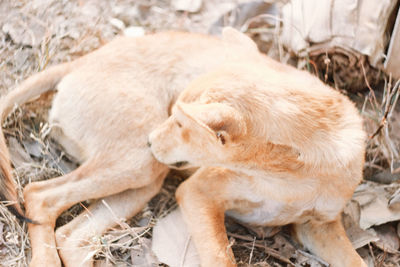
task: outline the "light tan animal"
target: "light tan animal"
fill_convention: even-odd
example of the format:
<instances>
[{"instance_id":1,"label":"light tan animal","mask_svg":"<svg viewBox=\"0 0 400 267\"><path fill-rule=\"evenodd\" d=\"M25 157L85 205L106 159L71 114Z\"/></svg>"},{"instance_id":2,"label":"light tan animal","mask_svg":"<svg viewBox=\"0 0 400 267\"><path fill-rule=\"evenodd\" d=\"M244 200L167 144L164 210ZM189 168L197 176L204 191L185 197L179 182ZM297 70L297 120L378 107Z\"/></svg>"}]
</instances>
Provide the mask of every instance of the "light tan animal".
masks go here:
<instances>
[{"instance_id":1,"label":"light tan animal","mask_svg":"<svg viewBox=\"0 0 400 267\"><path fill-rule=\"evenodd\" d=\"M176 196L200 257L202 266L236 266L224 227L224 213L246 223L270 226L292 224L297 238L308 249L335 267L346 267L366 266L349 241L342 226L340 214L362 177L365 134L362 127L362 121L355 107L347 98L309 74L270 60L254 49L248 56L248 60L239 64L229 63L196 79L180 96L173 108L171 117L150 134L149 141L153 153L158 160L170 166L183 168L195 166L202 167L178 188Z\"/></svg>"},{"instance_id":2,"label":"light tan animal","mask_svg":"<svg viewBox=\"0 0 400 267\"><path fill-rule=\"evenodd\" d=\"M0 108L1 120L5 118L15 104L22 104L49 90L57 90L49 116L53 131L53 135L63 146L68 153L80 160L81 164L79 168L61 177L29 184L24 190L26 216L38 223L27 225L33 254L30 266L61 266L60 256L65 266L93 266L93 261L90 256L93 249L89 245L90 238L99 235L116 223L115 217L124 218L133 216L158 192L169 169L167 166L156 161L147 145L149 133L168 118L171 107L180 93L192 79L224 62L239 62L247 59L249 50L253 50L253 44L233 31L228 29L223 40L197 34L166 32L138 38L121 37L100 49L72 62L59 65L32 76L0 100ZM0 186L2 198L17 201L8 152L2 131L0 137L0 159L1 173ZM79 202L88 199L99 199L90 206L88 211L84 212L68 224L58 229L55 237L54 231L56 218L66 209ZM16 203L12 208L15 214L22 211ZM113 214L102 204L101 199L105 200L112 210Z\"/></svg>"}]
</instances>

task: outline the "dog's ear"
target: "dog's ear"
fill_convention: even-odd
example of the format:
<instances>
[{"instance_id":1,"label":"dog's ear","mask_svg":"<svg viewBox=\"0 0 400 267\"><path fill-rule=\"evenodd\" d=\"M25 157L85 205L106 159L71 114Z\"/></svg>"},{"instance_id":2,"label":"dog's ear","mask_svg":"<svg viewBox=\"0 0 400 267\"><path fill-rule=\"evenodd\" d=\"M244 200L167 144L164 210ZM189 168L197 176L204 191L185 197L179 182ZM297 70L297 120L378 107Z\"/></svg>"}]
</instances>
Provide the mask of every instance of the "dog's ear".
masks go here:
<instances>
[{"instance_id":1,"label":"dog's ear","mask_svg":"<svg viewBox=\"0 0 400 267\"><path fill-rule=\"evenodd\" d=\"M257 45L256 44L253 40L243 33L231 27L224 27L222 33L222 38L223 40L228 42L237 44L248 48L249 50L258 51Z\"/></svg>"},{"instance_id":2,"label":"dog's ear","mask_svg":"<svg viewBox=\"0 0 400 267\"><path fill-rule=\"evenodd\" d=\"M182 103L176 104L176 112L185 117L196 122L200 126L204 128L218 139L221 144L225 145L225 143L233 141L240 136L246 135L247 129L245 121L238 111L226 104L222 103L198 104L192 103L188 104Z\"/></svg>"}]
</instances>

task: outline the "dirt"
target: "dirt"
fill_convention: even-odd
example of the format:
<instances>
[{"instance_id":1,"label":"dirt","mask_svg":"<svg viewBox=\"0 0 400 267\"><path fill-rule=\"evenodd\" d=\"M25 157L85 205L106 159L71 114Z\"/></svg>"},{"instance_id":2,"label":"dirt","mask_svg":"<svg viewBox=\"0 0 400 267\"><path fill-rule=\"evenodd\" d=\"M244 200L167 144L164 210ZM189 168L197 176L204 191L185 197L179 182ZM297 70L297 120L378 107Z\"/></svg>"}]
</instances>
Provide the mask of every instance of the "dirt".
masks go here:
<instances>
[{"instance_id":1,"label":"dirt","mask_svg":"<svg viewBox=\"0 0 400 267\"><path fill-rule=\"evenodd\" d=\"M195 13L174 10L170 0L71 0L23 0L15 1L8 0L0 2L0 95L4 95L27 77L51 65L71 60L91 51L117 36L127 32L131 34L149 33L171 29L207 33L215 22L221 20L221 16L242 1L216 0L203 1L201 9ZM64 174L77 166L76 162L62 151L60 147L46 136L46 110L50 103L47 97L33 103L17 108L3 125L14 160L15 174L21 192L24 185L32 181L47 179ZM98 247L95 257L97 266L149 266L147 247L151 241L151 230L158 218L162 217L175 208L174 191L183 178L174 173L170 175L161 191L140 214L131 219L122 222L92 242ZM400 116L394 108L383 121L386 106L393 98L382 104L381 99L385 99L389 89L394 87L395 81L386 80L386 84L382 83L373 88L377 93L377 102L369 91L350 96L359 103L370 137L382 125L381 130L369 141L365 177L378 183L361 189L370 194L385 184L393 185L388 198L394 197L398 185L400 161L395 152L399 149L399 137L394 134L400 127ZM252 228L227 219L226 225L236 258L240 266L324 266L322 261L302 249L290 236L290 229ZM19 223L5 208L6 202L0 205L0 266L27 266L31 257L29 240L26 231L26 225ZM398 247L400 226L397 220L384 222L384 227L370 227L381 238L380 242L370 242L360 247L359 252L371 266L400 266ZM268 27L269 35L250 34L259 44L262 51L283 61L305 66L301 61L284 52L276 36L276 30ZM357 215L350 211L359 209L362 214L362 205L356 202L355 208L348 208L348 233L366 237L365 232L359 230L359 224L353 222ZM64 213L57 222L58 226L65 224L79 214L87 203L80 203ZM154 257L150 257L154 267L160 264ZM264 24L258 24L253 27L262 28ZM325 73L317 73L323 78Z\"/></svg>"}]
</instances>

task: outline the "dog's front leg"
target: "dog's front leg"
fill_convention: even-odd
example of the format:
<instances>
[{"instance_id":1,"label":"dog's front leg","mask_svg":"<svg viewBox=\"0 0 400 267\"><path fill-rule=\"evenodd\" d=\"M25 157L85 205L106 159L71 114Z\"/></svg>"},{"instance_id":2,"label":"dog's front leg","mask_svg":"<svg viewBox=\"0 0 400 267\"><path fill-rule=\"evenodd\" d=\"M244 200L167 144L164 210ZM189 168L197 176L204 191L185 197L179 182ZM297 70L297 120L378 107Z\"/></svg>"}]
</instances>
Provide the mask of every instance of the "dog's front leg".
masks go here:
<instances>
[{"instance_id":1,"label":"dog's front leg","mask_svg":"<svg viewBox=\"0 0 400 267\"><path fill-rule=\"evenodd\" d=\"M302 244L313 253L319 256L333 267L365 267L367 266L360 256L356 252L346 234L339 217L339 218L334 221L324 223L311 221L304 224L298 224L293 226L297 237Z\"/></svg>"},{"instance_id":2,"label":"dog's front leg","mask_svg":"<svg viewBox=\"0 0 400 267\"><path fill-rule=\"evenodd\" d=\"M199 254L202 266L216 266L221 267L236 266L232 250L229 244L224 223L225 204L223 191L224 181L226 178L223 173L213 169L202 168L177 188L176 197L182 211L183 217L187 225L196 247Z\"/></svg>"}]
</instances>

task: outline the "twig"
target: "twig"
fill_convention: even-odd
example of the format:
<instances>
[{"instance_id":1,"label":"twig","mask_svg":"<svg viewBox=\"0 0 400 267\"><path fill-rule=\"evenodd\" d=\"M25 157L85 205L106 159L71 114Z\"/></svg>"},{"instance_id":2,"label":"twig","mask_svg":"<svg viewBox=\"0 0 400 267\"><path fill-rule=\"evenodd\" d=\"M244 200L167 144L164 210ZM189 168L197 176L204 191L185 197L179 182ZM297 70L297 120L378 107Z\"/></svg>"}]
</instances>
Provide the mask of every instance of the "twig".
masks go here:
<instances>
[{"instance_id":1,"label":"twig","mask_svg":"<svg viewBox=\"0 0 400 267\"><path fill-rule=\"evenodd\" d=\"M180 265L182 267L184 267L185 260L188 248L190 243L191 237L190 235L189 235L185 243L185 245L181 260Z\"/></svg>"},{"instance_id":2,"label":"twig","mask_svg":"<svg viewBox=\"0 0 400 267\"><path fill-rule=\"evenodd\" d=\"M315 73L316 71L315 75L318 76L318 68L315 62L309 58L308 59L309 63L312 63L310 64L314 67Z\"/></svg>"},{"instance_id":3,"label":"twig","mask_svg":"<svg viewBox=\"0 0 400 267\"><path fill-rule=\"evenodd\" d=\"M227 247L226 248L226 254L228 255L231 262L231 263L235 264L236 261L235 260L233 253L229 253L233 250L231 250L233 245L235 244L235 239L233 238L231 238Z\"/></svg>"},{"instance_id":4,"label":"twig","mask_svg":"<svg viewBox=\"0 0 400 267\"><path fill-rule=\"evenodd\" d=\"M254 237L253 242L252 248L250 253L249 262L249 266L251 263L251 262L253 255L254 249L256 238L257 237Z\"/></svg>"},{"instance_id":5,"label":"twig","mask_svg":"<svg viewBox=\"0 0 400 267\"><path fill-rule=\"evenodd\" d=\"M295 264L287 258L280 255L277 251L266 246L264 245L256 244L253 246L257 247L262 248L266 251L264 252L266 253L272 257L277 259L290 265L291 266L295 266Z\"/></svg>"},{"instance_id":6,"label":"twig","mask_svg":"<svg viewBox=\"0 0 400 267\"><path fill-rule=\"evenodd\" d=\"M253 246L255 247L264 249L266 254L270 255L272 257L288 264L291 266L295 266L295 264L289 259L286 258L282 256L275 250L268 247L263 244L260 244L254 240L246 236L241 235L228 232L228 236L229 236L240 239L246 241L252 242Z\"/></svg>"},{"instance_id":7,"label":"twig","mask_svg":"<svg viewBox=\"0 0 400 267\"><path fill-rule=\"evenodd\" d=\"M368 247L369 247L369 251L373 259L374 265L375 267L377 263L377 261L375 255L372 248L371 244L369 242Z\"/></svg>"},{"instance_id":8,"label":"twig","mask_svg":"<svg viewBox=\"0 0 400 267\"><path fill-rule=\"evenodd\" d=\"M329 266L329 263L326 262L321 259L320 258L313 255L302 250L298 250L299 253L318 262L323 265L328 266Z\"/></svg>"},{"instance_id":9,"label":"twig","mask_svg":"<svg viewBox=\"0 0 400 267\"><path fill-rule=\"evenodd\" d=\"M385 250L382 251L384 252L383 255L379 255L381 256L379 261L377 265L377 267L379 267L384 266L384 262L387 256L387 251Z\"/></svg>"},{"instance_id":10,"label":"twig","mask_svg":"<svg viewBox=\"0 0 400 267\"><path fill-rule=\"evenodd\" d=\"M378 135L385 125L387 125L387 120L391 113L394 109L394 106L397 102L399 95L398 91L399 91L400 84L400 80L398 80L394 87L392 89L388 88L388 92L386 93L387 97L387 99L385 102L384 113L379 125L375 132L369 137L369 139L373 139L374 137ZM376 98L375 101L376 103Z\"/></svg>"},{"instance_id":11,"label":"twig","mask_svg":"<svg viewBox=\"0 0 400 267\"><path fill-rule=\"evenodd\" d=\"M324 77L325 84L327 82L328 78L329 66L331 62L330 58L329 60L328 52L326 50L325 54L326 52L325 56L324 63L326 66Z\"/></svg>"},{"instance_id":12,"label":"twig","mask_svg":"<svg viewBox=\"0 0 400 267\"><path fill-rule=\"evenodd\" d=\"M363 62L361 60L361 65L362 69L365 82L367 86L370 91L371 95L372 95L374 100L375 106L378 106L375 94L369 83L369 82L366 76L366 73Z\"/></svg>"},{"instance_id":13,"label":"twig","mask_svg":"<svg viewBox=\"0 0 400 267\"><path fill-rule=\"evenodd\" d=\"M253 240L253 239L246 236L241 235L239 234L228 232L227 235L231 237L237 238L242 240L252 242Z\"/></svg>"}]
</instances>

